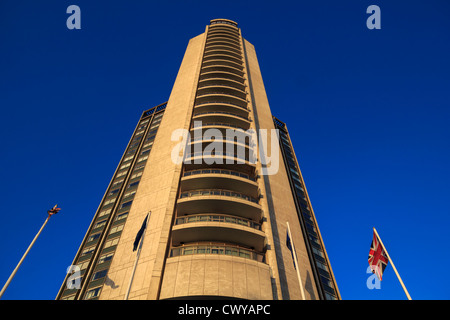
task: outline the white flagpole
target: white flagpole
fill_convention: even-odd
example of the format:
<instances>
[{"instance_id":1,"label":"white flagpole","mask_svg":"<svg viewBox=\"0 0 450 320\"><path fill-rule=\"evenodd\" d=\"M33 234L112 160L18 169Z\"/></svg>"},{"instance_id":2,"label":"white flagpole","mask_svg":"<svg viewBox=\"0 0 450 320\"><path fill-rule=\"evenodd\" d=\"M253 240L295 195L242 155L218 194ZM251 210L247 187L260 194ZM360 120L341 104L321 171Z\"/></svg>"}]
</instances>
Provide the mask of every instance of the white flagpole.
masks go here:
<instances>
[{"instance_id":1,"label":"white flagpole","mask_svg":"<svg viewBox=\"0 0 450 320\"><path fill-rule=\"evenodd\" d=\"M43 230L52 215L57 213L60 209L59 207L58 209L56 204L52 209L48 211L48 215L45 221L36 235L29 246L19 262L15 268L5 284L0 293L0 300L1 298L20 267L26 257Z\"/></svg>"},{"instance_id":2,"label":"white flagpole","mask_svg":"<svg viewBox=\"0 0 450 320\"><path fill-rule=\"evenodd\" d=\"M287 226L287 229L289 236L292 249L292 252L294 256L294 262L296 269L297 274L300 288L301 292L302 299L306 301L300 273L300 272L297 259L296 251L294 245L293 240L290 229L289 222L286 222Z\"/></svg>"},{"instance_id":3,"label":"white flagpole","mask_svg":"<svg viewBox=\"0 0 450 320\"><path fill-rule=\"evenodd\" d=\"M388 258L392 265L394 271L397 276L400 283L408 299L408 300L412 300L399 274L393 262L388 253L386 248L383 243L375 228L373 228L374 231L381 244L385 251Z\"/></svg>"},{"instance_id":4,"label":"white flagpole","mask_svg":"<svg viewBox=\"0 0 450 320\"><path fill-rule=\"evenodd\" d=\"M151 211L150 211L147 216L146 221L146 226L144 230L141 238L140 241L136 256L135 262L133 268L132 273L130 277L129 285L127 289L127 291L125 295L124 300L128 300L129 295L131 288L133 280L140 254L144 238L145 232L148 226L148 222L151 214Z\"/></svg>"}]
</instances>

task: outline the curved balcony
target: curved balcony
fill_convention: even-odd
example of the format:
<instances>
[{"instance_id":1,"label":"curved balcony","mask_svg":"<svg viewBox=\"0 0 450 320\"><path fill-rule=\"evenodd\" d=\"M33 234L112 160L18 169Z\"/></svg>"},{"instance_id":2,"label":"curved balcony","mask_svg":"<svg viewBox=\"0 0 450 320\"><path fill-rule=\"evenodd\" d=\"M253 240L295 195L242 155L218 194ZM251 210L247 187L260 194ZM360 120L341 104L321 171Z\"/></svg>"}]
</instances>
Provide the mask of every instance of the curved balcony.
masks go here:
<instances>
[{"instance_id":1,"label":"curved balcony","mask_svg":"<svg viewBox=\"0 0 450 320\"><path fill-rule=\"evenodd\" d=\"M237 23L234 21L228 19L218 18L219 19L214 19L210 20L210 26L220 26L233 27L234 30L238 30L237 27Z\"/></svg>"},{"instance_id":2,"label":"curved balcony","mask_svg":"<svg viewBox=\"0 0 450 320\"><path fill-rule=\"evenodd\" d=\"M258 209L260 207L258 203L259 202L258 198L247 195L239 192L235 192L231 190L221 189L202 189L200 190L194 190L186 191L181 193L179 199L190 198L209 196L212 197L229 197L233 199L237 199L252 203L258 205Z\"/></svg>"},{"instance_id":3,"label":"curved balcony","mask_svg":"<svg viewBox=\"0 0 450 320\"><path fill-rule=\"evenodd\" d=\"M222 29L220 30L216 28L212 30L208 30L208 37L220 35L225 35L234 39L240 39L240 35L238 32L234 32L230 30L226 29Z\"/></svg>"},{"instance_id":4,"label":"curved balcony","mask_svg":"<svg viewBox=\"0 0 450 320\"><path fill-rule=\"evenodd\" d=\"M211 72L225 72L233 74L239 76L243 78L244 76L244 72L235 68L223 65L219 65L221 66L202 66L201 71L201 75Z\"/></svg>"},{"instance_id":5,"label":"curved balcony","mask_svg":"<svg viewBox=\"0 0 450 320\"><path fill-rule=\"evenodd\" d=\"M234 125L228 122L198 122L194 121L190 128L190 133L192 137L200 136L204 137L204 132L209 129L217 129L221 131L223 137L227 137L227 130L236 135L237 137L242 135L251 138L256 139L255 132L252 128L246 129L240 126ZM203 130L197 134L196 130Z\"/></svg>"},{"instance_id":6,"label":"curved balcony","mask_svg":"<svg viewBox=\"0 0 450 320\"><path fill-rule=\"evenodd\" d=\"M221 41L228 41L238 46L240 46L240 38L239 36L235 36L228 34L225 32L221 33L208 33L206 41L214 41L216 40Z\"/></svg>"},{"instance_id":7,"label":"curved balcony","mask_svg":"<svg viewBox=\"0 0 450 320\"><path fill-rule=\"evenodd\" d=\"M217 137L212 134L210 135L206 134L202 136L194 131L194 136L188 143L188 147L193 148L202 148L202 150L213 142L219 144L225 151L228 143L228 148L235 147L245 151L245 155L242 153L245 157L245 159L248 159L248 154L255 151L254 147L258 145L255 142L256 137L243 133L240 131L231 131L227 137L227 131L223 136L223 130L217 129L220 133L220 136ZM201 142L201 146L199 145Z\"/></svg>"},{"instance_id":8,"label":"curved balcony","mask_svg":"<svg viewBox=\"0 0 450 320\"><path fill-rule=\"evenodd\" d=\"M207 62L213 60L226 60L234 63L240 66L244 65L243 64L243 61L240 59L227 54L210 54L212 55L204 56L203 61L203 62Z\"/></svg>"},{"instance_id":9,"label":"curved balcony","mask_svg":"<svg viewBox=\"0 0 450 320\"><path fill-rule=\"evenodd\" d=\"M265 242L265 236L263 232L254 227L261 228L261 225L248 219L228 215L208 214L194 215L176 218L176 224L172 229L172 245L177 246L183 243L189 243L201 241L227 242L233 239L233 242L252 248L259 252L263 251Z\"/></svg>"},{"instance_id":10,"label":"curved balcony","mask_svg":"<svg viewBox=\"0 0 450 320\"><path fill-rule=\"evenodd\" d=\"M213 26L215 27L209 27L208 32L208 34L217 33L226 33L235 36L240 36L240 34L238 30L234 30L229 28L225 28L217 27Z\"/></svg>"},{"instance_id":11,"label":"curved balcony","mask_svg":"<svg viewBox=\"0 0 450 320\"><path fill-rule=\"evenodd\" d=\"M246 92L236 88L228 86L217 86L212 85L208 86L205 86L197 89L197 96L201 96L211 94L216 94L233 96L240 99L246 101L247 97L247 93Z\"/></svg>"},{"instance_id":12,"label":"curved balcony","mask_svg":"<svg viewBox=\"0 0 450 320\"><path fill-rule=\"evenodd\" d=\"M260 262L264 262L264 255L252 249L239 246L229 243L196 242L198 243L191 243L185 244L181 246L176 247L172 247L170 251L169 257L173 257L180 256L196 254L228 255L235 256L243 258L255 260Z\"/></svg>"},{"instance_id":13,"label":"curved balcony","mask_svg":"<svg viewBox=\"0 0 450 320\"><path fill-rule=\"evenodd\" d=\"M239 29L223 25L210 25L208 29L208 33L211 32L227 32L234 35L240 35Z\"/></svg>"},{"instance_id":14,"label":"curved balcony","mask_svg":"<svg viewBox=\"0 0 450 320\"><path fill-rule=\"evenodd\" d=\"M237 23L233 21L224 19L214 19L216 20L211 20L211 22L209 28L210 29L218 29L222 28L226 30L229 30L233 32L239 33L239 30L237 26Z\"/></svg>"},{"instance_id":15,"label":"curved balcony","mask_svg":"<svg viewBox=\"0 0 450 320\"><path fill-rule=\"evenodd\" d=\"M236 37L240 37L240 33L236 30L233 30L229 28L211 27L208 30L208 35L213 34L220 33L224 33L229 34Z\"/></svg>"},{"instance_id":16,"label":"curved balcony","mask_svg":"<svg viewBox=\"0 0 450 320\"><path fill-rule=\"evenodd\" d=\"M240 46L240 37L227 34L228 33L208 33L207 40L208 41L216 41L214 40L223 41L228 41L238 46Z\"/></svg>"},{"instance_id":17,"label":"curved balcony","mask_svg":"<svg viewBox=\"0 0 450 320\"><path fill-rule=\"evenodd\" d=\"M219 222L236 224L242 226L255 229L261 231L262 229L261 223L257 222L247 219L229 215L207 214L199 214L195 215L189 215L176 218L175 225L179 225L183 224L201 222Z\"/></svg>"},{"instance_id":18,"label":"curved balcony","mask_svg":"<svg viewBox=\"0 0 450 320\"><path fill-rule=\"evenodd\" d=\"M255 198L258 196L258 185L255 178L251 175L239 171L216 168L206 169L192 170L184 172L182 177L180 186L182 192L189 190L212 189L223 188L246 194Z\"/></svg>"},{"instance_id":19,"label":"curved balcony","mask_svg":"<svg viewBox=\"0 0 450 320\"><path fill-rule=\"evenodd\" d=\"M245 81L245 80L242 76L238 76L233 73L231 73L227 71L213 71L211 72L202 72L202 73L199 78L200 81L211 79L222 79L231 80L241 84L244 85Z\"/></svg>"},{"instance_id":20,"label":"curved balcony","mask_svg":"<svg viewBox=\"0 0 450 320\"><path fill-rule=\"evenodd\" d=\"M233 41L229 39L221 37L222 38L216 38L209 40L207 40L205 45L205 49L214 46L221 45L225 45L239 51L241 51L241 49L240 45Z\"/></svg>"},{"instance_id":21,"label":"curved balcony","mask_svg":"<svg viewBox=\"0 0 450 320\"><path fill-rule=\"evenodd\" d=\"M216 23L212 24L212 22L209 27L209 30L217 30L221 29L228 30L231 32L238 33L239 35L239 30L237 27L237 25L230 25L223 23Z\"/></svg>"},{"instance_id":22,"label":"curved balcony","mask_svg":"<svg viewBox=\"0 0 450 320\"><path fill-rule=\"evenodd\" d=\"M231 129L227 127L212 127L220 132L220 136L215 136L213 132L213 134L209 134L208 130L203 131L203 122L201 127L202 131L200 133L200 128L199 123L194 122L194 126L191 131L191 139L188 143L189 146L199 141L209 143L213 141L217 141L225 143L231 143L237 146L242 146L248 148L253 151L253 148L257 146L257 137L256 132L252 129L245 131L237 129Z\"/></svg>"},{"instance_id":23,"label":"curved balcony","mask_svg":"<svg viewBox=\"0 0 450 320\"><path fill-rule=\"evenodd\" d=\"M245 93L246 86L243 84L239 82L232 80L224 78L219 78L215 77L217 78L211 78L199 81L198 86L199 89L207 87L217 86L222 87L227 87L239 90L240 92Z\"/></svg>"},{"instance_id":24,"label":"curved balcony","mask_svg":"<svg viewBox=\"0 0 450 320\"><path fill-rule=\"evenodd\" d=\"M234 170L238 169L240 173L244 173L249 175L250 176L256 176L257 174L256 166L251 164L246 164L248 163L241 165L240 163L239 167L236 167L236 163L228 164L224 161L220 164L209 165L211 166L208 166L216 169L230 170ZM184 169L187 171L191 171L202 170L208 167L203 163L197 164L192 161L192 163L185 163ZM249 194L253 196L254 194L253 195L249 193Z\"/></svg>"},{"instance_id":25,"label":"curved balcony","mask_svg":"<svg viewBox=\"0 0 450 320\"><path fill-rule=\"evenodd\" d=\"M223 151L211 150L206 150L204 151L196 151L189 153L187 153L185 158L184 163L186 170L193 170L210 166L221 168L234 168L239 164L239 170L245 173L252 174L250 173L255 172L256 166L256 156L252 156L251 158L247 158L246 156L242 156L240 153Z\"/></svg>"},{"instance_id":26,"label":"curved balcony","mask_svg":"<svg viewBox=\"0 0 450 320\"><path fill-rule=\"evenodd\" d=\"M232 112L224 111L209 111L199 112L197 108L194 111L193 117L196 118L200 117L204 118L205 122L223 122L219 120L224 120L222 117L226 117L229 118L225 120L238 118L238 119L243 120L247 123L251 121L248 116L248 114L244 115L240 115ZM196 120L198 119L193 119Z\"/></svg>"},{"instance_id":27,"label":"curved balcony","mask_svg":"<svg viewBox=\"0 0 450 320\"><path fill-rule=\"evenodd\" d=\"M210 25L213 26L219 25L219 26L223 25L228 26L233 26L236 30L237 28L238 23L232 20L221 18L216 18L218 19L214 19L210 20Z\"/></svg>"},{"instance_id":28,"label":"curved balcony","mask_svg":"<svg viewBox=\"0 0 450 320\"><path fill-rule=\"evenodd\" d=\"M193 214L213 212L219 214L225 214L237 216L249 219L255 221L259 221L261 218L261 205L258 204L258 199L244 194L233 191L220 189L205 189L201 190L192 190L182 192L177 202L177 216Z\"/></svg>"},{"instance_id":29,"label":"curved balcony","mask_svg":"<svg viewBox=\"0 0 450 320\"><path fill-rule=\"evenodd\" d=\"M227 55L235 58L241 61L243 60L241 54L238 54L230 50L218 49L216 49L212 48L214 49L209 49L207 52L205 49L204 56L205 58L210 56L217 55Z\"/></svg>"},{"instance_id":30,"label":"curved balcony","mask_svg":"<svg viewBox=\"0 0 450 320\"><path fill-rule=\"evenodd\" d=\"M202 121L202 127L204 123L227 123L237 128L241 128L245 130L249 129L251 125L248 117L241 116L227 112L206 112L202 113L198 113L193 115L193 121Z\"/></svg>"},{"instance_id":31,"label":"curved balcony","mask_svg":"<svg viewBox=\"0 0 450 320\"><path fill-rule=\"evenodd\" d=\"M237 64L228 60L218 59L213 59L215 60L204 61L202 64L202 70L204 67L213 66L225 66L230 67L239 71L242 71L243 69L243 65L241 64Z\"/></svg>"},{"instance_id":32,"label":"curved balcony","mask_svg":"<svg viewBox=\"0 0 450 320\"><path fill-rule=\"evenodd\" d=\"M195 104L197 105L201 105L209 103L210 104L228 104L237 106L247 110L247 101L245 101L239 98L230 95L218 94L206 94L204 95L198 96L197 95Z\"/></svg>"},{"instance_id":33,"label":"curved balcony","mask_svg":"<svg viewBox=\"0 0 450 320\"><path fill-rule=\"evenodd\" d=\"M247 160L253 163L256 157L256 149L253 148L257 145L257 137L256 132L252 129L244 130L241 128L232 128L229 123L202 123L195 121L190 131L190 135L191 139L188 143L188 150L194 149L193 153L201 150L205 151L205 156L209 154L215 146L218 148L223 147L223 150L213 150L216 151L227 151L226 154L221 154L217 153L217 156L228 156L240 159L241 160ZM227 144L231 144L236 147L237 153L228 152L227 148ZM210 145L212 142L218 142L220 145ZM208 145L212 146L205 150ZM251 154L253 158L248 157ZM210 130L214 128L214 132ZM197 144L201 142L201 146ZM228 145L228 149L232 146Z\"/></svg>"},{"instance_id":34,"label":"curved balcony","mask_svg":"<svg viewBox=\"0 0 450 320\"><path fill-rule=\"evenodd\" d=\"M229 112L238 116L240 116L248 119L249 113L249 109L238 106L228 104L220 103L204 103L202 104L196 104L195 107L194 112L202 113L209 112Z\"/></svg>"},{"instance_id":35,"label":"curved balcony","mask_svg":"<svg viewBox=\"0 0 450 320\"><path fill-rule=\"evenodd\" d=\"M205 54L209 53L213 51L220 50L228 52L231 52L240 56L241 58L242 56L241 50L230 46L218 43L219 44L210 44L209 46L205 47Z\"/></svg>"},{"instance_id":36,"label":"curved balcony","mask_svg":"<svg viewBox=\"0 0 450 320\"><path fill-rule=\"evenodd\" d=\"M214 164L221 164L225 163L239 165L244 165L248 163L255 164L257 156L256 150L248 146L241 142L229 141L221 139L205 139L188 143L187 156L194 158L194 163L200 163L200 161L206 165L210 166ZM228 157L232 159L224 159L224 157ZM200 156L202 159L195 159Z\"/></svg>"}]
</instances>

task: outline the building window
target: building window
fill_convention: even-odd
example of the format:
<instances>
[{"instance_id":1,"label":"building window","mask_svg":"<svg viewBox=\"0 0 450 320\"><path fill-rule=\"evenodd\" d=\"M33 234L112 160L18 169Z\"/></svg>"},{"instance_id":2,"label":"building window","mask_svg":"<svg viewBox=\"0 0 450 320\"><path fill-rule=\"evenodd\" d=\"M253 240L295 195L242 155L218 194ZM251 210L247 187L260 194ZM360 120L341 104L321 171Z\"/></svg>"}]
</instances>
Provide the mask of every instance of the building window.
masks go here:
<instances>
[{"instance_id":1,"label":"building window","mask_svg":"<svg viewBox=\"0 0 450 320\"><path fill-rule=\"evenodd\" d=\"M113 190L107 195L109 196L113 195L119 192L120 189L119 188L114 190Z\"/></svg>"},{"instance_id":2,"label":"building window","mask_svg":"<svg viewBox=\"0 0 450 320\"><path fill-rule=\"evenodd\" d=\"M123 230L124 224L120 224L119 226L116 226L111 229L109 233L110 234L114 234L112 233L118 232L122 230Z\"/></svg>"},{"instance_id":3,"label":"building window","mask_svg":"<svg viewBox=\"0 0 450 320\"><path fill-rule=\"evenodd\" d=\"M105 249L112 246L117 245L119 241L119 238L115 238L115 239L110 240L105 243L104 248Z\"/></svg>"},{"instance_id":4,"label":"building window","mask_svg":"<svg viewBox=\"0 0 450 320\"><path fill-rule=\"evenodd\" d=\"M124 159L123 162L125 162L134 158L134 154L133 154L129 156Z\"/></svg>"},{"instance_id":5,"label":"building window","mask_svg":"<svg viewBox=\"0 0 450 320\"><path fill-rule=\"evenodd\" d=\"M120 184L125 180L123 179L124 178L120 179L117 181L113 183L113 187L115 187Z\"/></svg>"},{"instance_id":6,"label":"building window","mask_svg":"<svg viewBox=\"0 0 450 320\"><path fill-rule=\"evenodd\" d=\"M139 183L139 181L137 181L132 183L127 187L130 188L137 186Z\"/></svg>"},{"instance_id":7,"label":"building window","mask_svg":"<svg viewBox=\"0 0 450 320\"><path fill-rule=\"evenodd\" d=\"M117 178L125 175L127 172L126 170L123 171L118 173L116 177Z\"/></svg>"},{"instance_id":8,"label":"building window","mask_svg":"<svg viewBox=\"0 0 450 320\"><path fill-rule=\"evenodd\" d=\"M134 196L134 195L136 192L136 190L132 190L134 191L127 192L124 196L124 198L131 197L129 196Z\"/></svg>"},{"instance_id":9,"label":"building window","mask_svg":"<svg viewBox=\"0 0 450 320\"><path fill-rule=\"evenodd\" d=\"M134 173L131 177L130 179L133 179L141 176L143 172L141 170L140 172Z\"/></svg>"},{"instance_id":10,"label":"building window","mask_svg":"<svg viewBox=\"0 0 450 320\"><path fill-rule=\"evenodd\" d=\"M108 269L104 269L104 270L99 271L95 273L94 274L92 280L97 280L101 278L105 277L108 271Z\"/></svg>"},{"instance_id":11,"label":"building window","mask_svg":"<svg viewBox=\"0 0 450 320\"><path fill-rule=\"evenodd\" d=\"M107 209L105 210L106 209L102 210L99 214L99 217L109 214L111 211L111 209Z\"/></svg>"},{"instance_id":12,"label":"building window","mask_svg":"<svg viewBox=\"0 0 450 320\"><path fill-rule=\"evenodd\" d=\"M148 155L144 155L146 156L141 156L138 160L138 162L144 161L144 160L148 159Z\"/></svg>"},{"instance_id":13,"label":"building window","mask_svg":"<svg viewBox=\"0 0 450 320\"><path fill-rule=\"evenodd\" d=\"M95 248L94 246L87 248L83 250L81 256L83 256L89 254L93 252Z\"/></svg>"},{"instance_id":14,"label":"building window","mask_svg":"<svg viewBox=\"0 0 450 320\"><path fill-rule=\"evenodd\" d=\"M99 264L112 260L112 258L114 254L115 253L109 253L105 254L101 256L100 257L98 263Z\"/></svg>"},{"instance_id":15,"label":"building window","mask_svg":"<svg viewBox=\"0 0 450 320\"><path fill-rule=\"evenodd\" d=\"M120 208L120 209L125 208L131 206L131 205L133 201L130 201L123 203Z\"/></svg>"},{"instance_id":16,"label":"building window","mask_svg":"<svg viewBox=\"0 0 450 320\"><path fill-rule=\"evenodd\" d=\"M111 198L113 199L110 199L106 201L105 201L104 205L107 205L112 203L115 202L116 198Z\"/></svg>"},{"instance_id":17,"label":"building window","mask_svg":"<svg viewBox=\"0 0 450 320\"><path fill-rule=\"evenodd\" d=\"M97 287L97 288L92 289L88 291L87 292L85 296L85 298L86 300L95 298L99 296L100 295L101 287Z\"/></svg>"},{"instance_id":18,"label":"building window","mask_svg":"<svg viewBox=\"0 0 450 320\"><path fill-rule=\"evenodd\" d=\"M143 145L143 148L145 148L152 145L153 143L153 141L149 142Z\"/></svg>"},{"instance_id":19,"label":"building window","mask_svg":"<svg viewBox=\"0 0 450 320\"><path fill-rule=\"evenodd\" d=\"M78 263L78 267L80 268L80 271L86 269L90 261L88 260L89 261L85 261L79 264Z\"/></svg>"},{"instance_id":20,"label":"building window","mask_svg":"<svg viewBox=\"0 0 450 320\"><path fill-rule=\"evenodd\" d=\"M92 235L88 238L88 242L91 241L95 240L99 238L101 233L97 233L93 235Z\"/></svg>"},{"instance_id":21,"label":"building window","mask_svg":"<svg viewBox=\"0 0 450 320\"><path fill-rule=\"evenodd\" d=\"M140 170L141 169L145 167L145 163L143 164L139 164L135 167L134 171Z\"/></svg>"},{"instance_id":22,"label":"building window","mask_svg":"<svg viewBox=\"0 0 450 320\"><path fill-rule=\"evenodd\" d=\"M99 222L94 225L94 229L99 228L105 225L106 224L106 220L102 220L104 221Z\"/></svg>"},{"instance_id":23,"label":"building window","mask_svg":"<svg viewBox=\"0 0 450 320\"><path fill-rule=\"evenodd\" d=\"M119 170L129 167L131 164L131 162L129 162L127 163L122 165Z\"/></svg>"},{"instance_id":24,"label":"building window","mask_svg":"<svg viewBox=\"0 0 450 320\"><path fill-rule=\"evenodd\" d=\"M128 212L124 212L126 213L119 214L116 219L116 221L124 219L126 219L128 215Z\"/></svg>"}]
</instances>

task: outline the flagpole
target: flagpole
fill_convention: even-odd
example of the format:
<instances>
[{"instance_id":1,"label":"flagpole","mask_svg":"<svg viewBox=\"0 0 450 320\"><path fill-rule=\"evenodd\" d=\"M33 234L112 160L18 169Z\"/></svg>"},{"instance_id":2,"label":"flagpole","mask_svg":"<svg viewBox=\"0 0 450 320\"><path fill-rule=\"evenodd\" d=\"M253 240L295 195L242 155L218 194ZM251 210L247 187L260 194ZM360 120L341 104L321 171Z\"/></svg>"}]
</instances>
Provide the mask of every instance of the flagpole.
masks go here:
<instances>
[{"instance_id":1,"label":"flagpole","mask_svg":"<svg viewBox=\"0 0 450 320\"><path fill-rule=\"evenodd\" d=\"M20 267L26 257L43 230L52 215L57 213L60 209L59 207L58 209L56 204L52 209L48 211L48 215L45 221L36 235L29 246L19 262L15 268L5 284L0 293L0 300L1 298Z\"/></svg>"},{"instance_id":2,"label":"flagpole","mask_svg":"<svg viewBox=\"0 0 450 320\"><path fill-rule=\"evenodd\" d=\"M294 262L298 278L300 288L301 292L302 299L306 301L302 283L300 272L297 259L296 251L294 245L293 240L290 229L289 222L286 222L287 226L287 229L289 236L292 249L292 252L294 256Z\"/></svg>"},{"instance_id":3,"label":"flagpole","mask_svg":"<svg viewBox=\"0 0 450 320\"><path fill-rule=\"evenodd\" d=\"M131 290L132 283L134 278L135 270L136 272L137 265L139 258L142 246L145 234L145 230L144 231L140 240L140 241L137 253L131 276L130 277L129 285L127 289L127 291L125 295L124 300L128 300L129 294ZM146 229L148 225L148 223L151 213L151 211L150 211L147 216L146 221L146 225L145 229Z\"/></svg>"},{"instance_id":4,"label":"flagpole","mask_svg":"<svg viewBox=\"0 0 450 320\"><path fill-rule=\"evenodd\" d=\"M392 265L394 271L397 276L400 283L408 299L408 300L412 300L398 272L393 262L388 253L386 248L383 243L374 226L373 229L383 248L388 258Z\"/></svg>"}]
</instances>

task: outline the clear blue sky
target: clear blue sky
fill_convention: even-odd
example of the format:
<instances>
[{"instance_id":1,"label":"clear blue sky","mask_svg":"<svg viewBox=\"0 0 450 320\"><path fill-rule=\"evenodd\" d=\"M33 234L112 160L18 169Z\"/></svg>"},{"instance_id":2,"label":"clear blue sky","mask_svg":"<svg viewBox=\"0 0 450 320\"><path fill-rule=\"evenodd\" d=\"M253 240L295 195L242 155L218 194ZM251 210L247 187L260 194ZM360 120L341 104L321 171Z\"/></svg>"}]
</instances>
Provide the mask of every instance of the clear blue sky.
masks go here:
<instances>
[{"instance_id":1,"label":"clear blue sky","mask_svg":"<svg viewBox=\"0 0 450 320\"><path fill-rule=\"evenodd\" d=\"M56 203L63 209L49 223L4 295L4 299L54 299L138 120L142 111L167 100L189 39L203 32L211 18L228 18L238 22L245 38L255 46L273 115L287 123L341 294L343 299L406 299L390 264L386 269L380 291L366 288L367 257L372 237L372 227L376 227L413 299L450 299L447 267L450 263L447 251L450 220L450 25L448 1L383 1L379 0L319 1L61 1L2 0L0 4L0 56L1 158L0 287L4 284L46 217L46 211ZM71 3L81 7L81 30L68 30L66 9ZM371 3L381 7L381 30L368 30L366 9Z\"/></svg>"}]
</instances>

